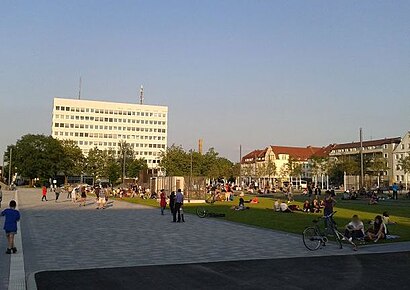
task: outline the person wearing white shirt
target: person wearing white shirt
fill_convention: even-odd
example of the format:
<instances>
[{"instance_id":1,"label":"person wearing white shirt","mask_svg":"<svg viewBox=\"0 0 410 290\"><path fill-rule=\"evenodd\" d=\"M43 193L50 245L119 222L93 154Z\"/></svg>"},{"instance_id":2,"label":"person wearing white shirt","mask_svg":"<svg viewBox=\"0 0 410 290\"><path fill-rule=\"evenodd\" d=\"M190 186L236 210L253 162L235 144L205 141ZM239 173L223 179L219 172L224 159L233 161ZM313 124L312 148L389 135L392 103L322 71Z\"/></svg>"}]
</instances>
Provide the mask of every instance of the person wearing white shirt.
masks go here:
<instances>
[{"instance_id":1,"label":"person wearing white shirt","mask_svg":"<svg viewBox=\"0 0 410 290\"><path fill-rule=\"evenodd\" d=\"M364 238L364 226L363 222L359 219L358 215L353 215L351 222L349 222L346 226L345 233L345 237L349 239L349 240L356 239L360 239Z\"/></svg>"}]
</instances>

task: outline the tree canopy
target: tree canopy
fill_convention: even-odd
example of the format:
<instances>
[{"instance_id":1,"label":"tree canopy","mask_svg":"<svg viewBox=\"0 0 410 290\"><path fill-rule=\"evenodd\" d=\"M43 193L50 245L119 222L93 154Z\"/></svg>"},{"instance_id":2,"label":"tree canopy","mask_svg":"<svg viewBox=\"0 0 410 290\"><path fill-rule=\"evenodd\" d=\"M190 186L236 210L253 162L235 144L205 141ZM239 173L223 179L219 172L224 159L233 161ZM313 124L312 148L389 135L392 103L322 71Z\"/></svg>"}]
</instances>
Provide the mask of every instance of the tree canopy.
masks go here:
<instances>
[{"instance_id":1,"label":"tree canopy","mask_svg":"<svg viewBox=\"0 0 410 290\"><path fill-rule=\"evenodd\" d=\"M204 176L213 179L237 177L239 174L238 166L234 167L234 164L229 160L223 157L220 157L218 152L216 152L214 148L210 148L204 155L194 151L186 151L181 147L174 144L168 148L163 152L160 167L164 169L167 176L186 176L191 174L192 169L192 176Z\"/></svg>"}]
</instances>

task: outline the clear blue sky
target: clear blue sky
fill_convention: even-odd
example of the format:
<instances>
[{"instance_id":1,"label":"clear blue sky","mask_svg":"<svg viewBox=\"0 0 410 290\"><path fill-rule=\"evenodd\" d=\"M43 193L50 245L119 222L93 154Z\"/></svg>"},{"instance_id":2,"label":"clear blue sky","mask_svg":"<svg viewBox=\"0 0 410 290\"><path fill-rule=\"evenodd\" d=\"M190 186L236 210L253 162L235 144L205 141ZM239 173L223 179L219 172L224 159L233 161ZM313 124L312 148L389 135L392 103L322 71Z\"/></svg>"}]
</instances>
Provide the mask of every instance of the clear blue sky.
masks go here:
<instances>
[{"instance_id":1,"label":"clear blue sky","mask_svg":"<svg viewBox=\"0 0 410 290\"><path fill-rule=\"evenodd\" d=\"M83 76L83 98L127 102L136 102L140 84L144 84L147 103L168 105L170 110L169 119L169 143L181 144L186 148L196 148L198 138L203 137L205 147L213 146L224 155L234 160L239 158L238 148L241 143L245 151L271 144L284 145L324 145L334 142L349 142L357 139L358 127L363 127L367 139L403 135L410 127L410 1L260 1L256 0L174 1L39 1L2 0L0 8L0 151L1 157L7 144L13 143L22 135L28 133L41 133L50 134L52 101L53 97L75 97L78 93L78 77Z\"/></svg>"}]
</instances>

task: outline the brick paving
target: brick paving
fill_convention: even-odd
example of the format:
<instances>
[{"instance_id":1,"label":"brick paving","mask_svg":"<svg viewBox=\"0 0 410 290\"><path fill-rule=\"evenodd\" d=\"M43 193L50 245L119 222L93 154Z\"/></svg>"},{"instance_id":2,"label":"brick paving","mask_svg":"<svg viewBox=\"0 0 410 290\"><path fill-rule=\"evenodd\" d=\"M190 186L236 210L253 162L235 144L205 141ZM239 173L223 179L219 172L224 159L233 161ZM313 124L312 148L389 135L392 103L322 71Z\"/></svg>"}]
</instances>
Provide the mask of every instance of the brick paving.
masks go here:
<instances>
[{"instance_id":1,"label":"brick paving","mask_svg":"<svg viewBox=\"0 0 410 290\"><path fill-rule=\"evenodd\" d=\"M349 246L341 250L334 245L328 245L325 249L314 252L307 251L302 242L301 236L279 232L213 219L201 219L193 215L186 215L186 223L171 223L172 218L169 210L165 216L160 215L159 209L124 202L114 201L113 206L103 210L97 210L92 198L84 208L65 199L65 194L60 196L61 201L56 203L53 196L49 196L49 202L41 202L41 189L19 189L20 210L22 214L21 226L22 231L26 277L37 271L138 266L244 260L354 254ZM409 242L392 246L360 248L359 253L410 250ZM0 267L7 267L1 259Z\"/></svg>"}]
</instances>

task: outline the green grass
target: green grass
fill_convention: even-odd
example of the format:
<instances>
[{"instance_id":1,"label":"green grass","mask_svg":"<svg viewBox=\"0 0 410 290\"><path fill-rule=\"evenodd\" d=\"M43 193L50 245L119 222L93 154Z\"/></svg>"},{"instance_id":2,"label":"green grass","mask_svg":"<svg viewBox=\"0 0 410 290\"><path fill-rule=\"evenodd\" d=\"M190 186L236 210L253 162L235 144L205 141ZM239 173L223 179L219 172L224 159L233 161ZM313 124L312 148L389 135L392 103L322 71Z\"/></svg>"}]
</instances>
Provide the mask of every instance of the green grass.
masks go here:
<instances>
[{"instance_id":1,"label":"green grass","mask_svg":"<svg viewBox=\"0 0 410 290\"><path fill-rule=\"evenodd\" d=\"M270 197L259 197L259 204L244 204L250 207L250 210L240 211L231 210L231 206L239 204L237 198L232 202L217 202L213 205L207 204L191 204L186 202L184 205L185 212L195 214L198 207L206 207L209 212L226 214L223 219L234 222L297 234L301 234L305 227L312 224L313 220L321 216L322 214L305 213L303 212L285 213L275 212L272 209L275 198ZM381 201L376 205L368 205L368 200L365 199L356 201L342 200L338 197L335 208L336 212L335 219L340 229L349 222L352 215L357 214L366 223L371 220L373 220L376 215L381 214L385 211L389 212L391 220L397 222L397 225L388 225L390 234L399 235L401 239L389 240L386 242L403 241L410 241L410 200L401 200L397 201L389 200ZM156 200L144 200L137 198L124 198L125 201L157 207L160 206ZM300 196L296 196L294 204L298 204L301 208L303 201L307 198ZM245 200L250 199L250 197L245 197ZM284 197L281 194L276 196Z\"/></svg>"}]
</instances>

